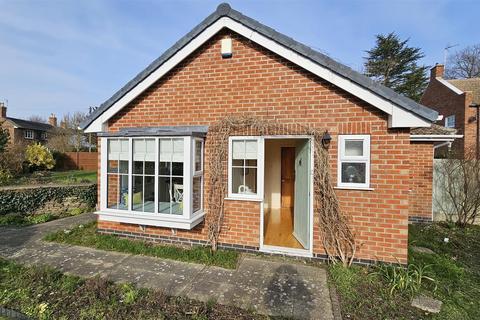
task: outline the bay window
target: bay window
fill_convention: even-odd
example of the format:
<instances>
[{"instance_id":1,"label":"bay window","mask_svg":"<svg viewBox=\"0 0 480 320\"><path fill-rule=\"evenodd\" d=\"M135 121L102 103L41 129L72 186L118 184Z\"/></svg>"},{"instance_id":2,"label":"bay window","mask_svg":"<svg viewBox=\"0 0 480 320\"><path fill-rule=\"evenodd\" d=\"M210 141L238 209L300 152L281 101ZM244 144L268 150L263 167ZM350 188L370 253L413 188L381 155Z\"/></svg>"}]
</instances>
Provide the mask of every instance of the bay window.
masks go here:
<instances>
[{"instance_id":1,"label":"bay window","mask_svg":"<svg viewBox=\"0 0 480 320\"><path fill-rule=\"evenodd\" d=\"M339 137L338 170L338 187L355 188L369 188L370 182L370 135L340 135Z\"/></svg>"},{"instance_id":2,"label":"bay window","mask_svg":"<svg viewBox=\"0 0 480 320\"><path fill-rule=\"evenodd\" d=\"M203 152L204 144L203 139L191 136L173 137L163 137L156 137L102 138L102 145L106 146L107 152L102 153L101 214L114 221L150 224L161 226L170 226L190 228L193 220L203 215ZM185 220L184 225L180 221Z\"/></svg>"}]
</instances>

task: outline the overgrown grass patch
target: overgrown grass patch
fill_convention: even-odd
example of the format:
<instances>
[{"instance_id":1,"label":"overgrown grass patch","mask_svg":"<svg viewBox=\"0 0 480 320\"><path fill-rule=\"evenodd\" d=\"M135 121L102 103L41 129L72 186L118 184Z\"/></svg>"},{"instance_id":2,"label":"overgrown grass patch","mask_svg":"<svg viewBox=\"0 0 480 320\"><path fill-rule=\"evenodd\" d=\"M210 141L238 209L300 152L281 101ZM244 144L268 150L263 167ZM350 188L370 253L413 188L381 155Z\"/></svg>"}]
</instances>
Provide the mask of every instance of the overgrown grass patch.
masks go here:
<instances>
[{"instance_id":1,"label":"overgrown grass patch","mask_svg":"<svg viewBox=\"0 0 480 320\"><path fill-rule=\"evenodd\" d=\"M129 284L116 285L102 278L94 278L86 279L64 274L49 268L30 266L25 266L0 258L0 305L26 314L30 317L37 319L198 319L263 319L267 318L238 308L225 306L214 303L205 303L183 298L166 296L160 291L141 289Z\"/></svg>"},{"instance_id":2,"label":"overgrown grass patch","mask_svg":"<svg viewBox=\"0 0 480 320\"><path fill-rule=\"evenodd\" d=\"M71 171L39 171L19 176L12 180L6 185L34 185L57 184L68 185L68 184L91 183L97 183L97 171L70 170Z\"/></svg>"},{"instance_id":3,"label":"overgrown grass patch","mask_svg":"<svg viewBox=\"0 0 480 320\"><path fill-rule=\"evenodd\" d=\"M164 245L154 244L142 241L126 239L111 235L98 234L96 231L96 221L85 225L78 226L70 230L62 230L47 235L44 240L90 247L103 250L123 252L133 254L138 254L188 262L219 266L220 267L234 269L237 264L239 253L232 250L219 250L212 252L210 248L199 246L184 248L168 245Z\"/></svg>"},{"instance_id":4,"label":"overgrown grass patch","mask_svg":"<svg viewBox=\"0 0 480 320\"><path fill-rule=\"evenodd\" d=\"M434 250L435 254L419 253L409 249L409 262L411 271L422 267L434 281L423 281L414 291L434 297L444 302L440 314L427 314L410 306L411 296L410 290L396 290L391 294L392 284L396 283L393 274L394 267L383 268L385 272L378 272L378 268L353 266L347 269L339 265L329 266L329 273L330 281L336 286L340 299L343 315L350 319L447 319L451 320L480 319L480 243L480 226L473 226L463 229L445 224L434 224L430 225L411 225L409 229L409 244L424 247ZM397 269L396 272L406 275L408 270ZM414 274L411 281L415 280Z\"/></svg>"}]
</instances>

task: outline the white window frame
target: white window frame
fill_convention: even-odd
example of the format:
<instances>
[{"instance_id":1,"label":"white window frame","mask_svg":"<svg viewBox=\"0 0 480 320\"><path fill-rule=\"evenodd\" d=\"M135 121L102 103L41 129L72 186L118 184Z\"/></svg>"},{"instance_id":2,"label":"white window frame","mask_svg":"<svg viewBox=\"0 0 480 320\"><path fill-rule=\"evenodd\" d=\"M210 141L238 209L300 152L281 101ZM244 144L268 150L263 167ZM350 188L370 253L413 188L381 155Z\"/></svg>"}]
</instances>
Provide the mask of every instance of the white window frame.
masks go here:
<instances>
[{"instance_id":1,"label":"white window frame","mask_svg":"<svg viewBox=\"0 0 480 320\"><path fill-rule=\"evenodd\" d=\"M25 130L24 133L24 138L26 139L30 139L30 140L34 139L34 131L32 130Z\"/></svg>"},{"instance_id":2,"label":"white window frame","mask_svg":"<svg viewBox=\"0 0 480 320\"><path fill-rule=\"evenodd\" d=\"M456 119L455 115L452 115L445 117L445 127L448 128L455 128L456 124ZM453 119L453 125L450 125L449 122L451 120Z\"/></svg>"},{"instance_id":3,"label":"white window frame","mask_svg":"<svg viewBox=\"0 0 480 320\"><path fill-rule=\"evenodd\" d=\"M338 135L338 150L337 173L337 188L356 189L370 189L370 164L371 160L370 151L370 135ZM346 183L342 182L342 162L357 163L366 163L365 174L365 183ZM363 140L363 156L345 156L345 140Z\"/></svg>"},{"instance_id":4,"label":"white window frame","mask_svg":"<svg viewBox=\"0 0 480 320\"><path fill-rule=\"evenodd\" d=\"M142 225L149 225L185 229L190 229L203 220L204 213L203 208L204 199L203 186L204 177L203 164L204 143L202 138L197 138L189 136L164 136L160 137L144 136L126 138L120 137L105 137L101 138L101 145L103 148L101 154L101 160L100 211L97 213L101 220L131 223ZM180 139L184 139L184 173L183 177L184 181L183 210L182 215L177 215L158 212L158 201L159 145L160 139ZM133 173L133 139L155 139L155 145L155 212L132 211ZM128 177L129 181L128 190L129 197L128 210L107 208L108 195L107 178L108 154L108 139L128 139L129 147L129 170ZM192 212L193 199L192 196L193 192L192 188L193 178L194 174L202 177L201 209L196 212ZM194 142L197 139L202 140L202 171L194 172Z\"/></svg>"},{"instance_id":5,"label":"white window frame","mask_svg":"<svg viewBox=\"0 0 480 320\"><path fill-rule=\"evenodd\" d=\"M192 138L192 153L191 151L192 159L192 183L191 181L192 190L191 194L192 200L191 206L193 215L197 214L203 211L204 199L203 200L204 186L204 150L205 144L204 139L198 138ZM201 190L200 209L196 211L193 211L193 178L197 178L195 177L200 177L201 181ZM201 162L201 166L200 170L196 170L195 166L196 164L196 142L200 142L202 147L201 148L201 153L200 158Z\"/></svg>"},{"instance_id":6,"label":"white window frame","mask_svg":"<svg viewBox=\"0 0 480 320\"><path fill-rule=\"evenodd\" d=\"M228 199L233 200L244 200L261 201L263 200L264 184L264 140L262 137L254 136L229 136L228 155ZM257 194L241 194L232 192L232 159L232 142L236 140L240 141L245 140L253 140L257 141Z\"/></svg>"}]
</instances>

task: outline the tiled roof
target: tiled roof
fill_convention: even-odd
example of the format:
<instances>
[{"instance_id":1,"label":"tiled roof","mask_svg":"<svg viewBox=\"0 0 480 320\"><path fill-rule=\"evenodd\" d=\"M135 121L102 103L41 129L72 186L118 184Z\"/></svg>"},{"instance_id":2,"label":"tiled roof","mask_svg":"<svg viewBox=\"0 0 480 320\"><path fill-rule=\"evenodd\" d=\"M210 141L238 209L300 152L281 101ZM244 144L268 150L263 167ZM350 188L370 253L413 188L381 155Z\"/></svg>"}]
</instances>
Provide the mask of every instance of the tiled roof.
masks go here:
<instances>
[{"instance_id":1,"label":"tiled roof","mask_svg":"<svg viewBox=\"0 0 480 320\"><path fill-rule=\"evenodd\" d=\"M13 123L16 127L24 129L38 130L43 131L49 131L53 130L54 127L49 124L31 121L20 119L8 117L6 119Z\"/></svg>"},{"instance_id":2,"label":"tiled roof","mask_svg":"<svg viewBox=\"0 0 480 320\"><path fill-rule=\"evenodd\" d=\"M468 91L472 92L473 96L473 102L478 103L480 104L480 78L472 78L468 79L462 79L448 80L449 84L450 83L459 89L465 92Z\"/></svg>"},{"instance_id":3,"label":"tiled roof","mask_svg":"<svg viewBox=\"0 0 480 320\"><path fill-rule=\"evenodd\" d=\"M433 123L431 127L427 127L413 128L411 130L411 135L455 135L457 131L456 129L451 128L447 128Z\"/></svg>"},{"instance_id":4,"label":"tiled roof","mask_svg":"<svg viewBox=\"0 0 480 320\"><path fill-rule=\"evenodd\" d=\"M437 112L418 103L376 82L362 74L303 44L298 42L291 38L278 32L275 30L233 9L227 3L222 3L217 8L217 10L210 15L160 56L134 78L118 91L91 114L80 126L84 129L90 125L93 121L99 117L109 108L162 65L206 29L222 17L227 17L242 24L268 38L273 40L298 54L307 58L358 85L368 90L402 108L423 118L434 122L438 116Z\"/></svg>"}]
</instances>

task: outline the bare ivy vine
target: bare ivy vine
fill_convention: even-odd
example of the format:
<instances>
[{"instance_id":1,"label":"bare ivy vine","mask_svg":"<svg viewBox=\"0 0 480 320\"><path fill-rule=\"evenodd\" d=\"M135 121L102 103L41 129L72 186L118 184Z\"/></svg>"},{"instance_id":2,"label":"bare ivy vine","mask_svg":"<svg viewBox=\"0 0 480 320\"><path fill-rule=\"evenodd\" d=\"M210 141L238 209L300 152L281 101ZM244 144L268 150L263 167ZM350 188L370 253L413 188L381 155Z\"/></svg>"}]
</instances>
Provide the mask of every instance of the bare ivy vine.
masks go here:
<instances>
[{"instance_id":1,"label":"bare ivy vine","mask_svg":"<svg viewBox=\"0 0 480 320\"><path fill-rule=\"evenodd\" d=\"M224 220L224 200L227 194L227 178L228 138L233 135L311 135L314 139L314 206L315 220L319 223L321 240L328 259L334 263L340 262L347 267L353 262L357 247L354 234L348 222L348 218L341 213L339 203L331 182L328 154L328 150L322 146L322 139L324 131L320 131L300 124L283 124L272 121L268 121L251 116L244 116L238 117L228 116L209 127L206 144L208 152L206 182L208 180L206 206L206 222L208 230L208 238L213 251L217 250Z\"/></svg>"}]
</instances>

